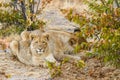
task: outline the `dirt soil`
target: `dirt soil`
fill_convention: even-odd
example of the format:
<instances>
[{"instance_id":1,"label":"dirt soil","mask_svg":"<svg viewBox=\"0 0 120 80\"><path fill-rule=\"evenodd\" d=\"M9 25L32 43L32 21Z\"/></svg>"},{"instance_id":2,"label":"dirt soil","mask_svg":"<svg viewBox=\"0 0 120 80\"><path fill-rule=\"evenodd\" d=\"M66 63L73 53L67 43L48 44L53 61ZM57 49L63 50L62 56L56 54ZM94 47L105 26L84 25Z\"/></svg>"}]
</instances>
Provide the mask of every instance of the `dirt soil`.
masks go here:
<instances>
[{"instance_id":1,"label":"dirt soil","mask_svg":"<svg viewBox=\"0 0 120 80\"><path fill-rule=\"evenodd\" d=\"M0 53L0 80L120 80L120 69L117 69L109 66L105 66L99 62L101 61L95 58L86 58L85 61L86 66L85 67L80 69L81 68L76 67L73 63L66 63L61 66L61 72L62 72L58 77L58 75L53 78L51 78L50 74L49 69L41 66L38 67L30 66L25 65L16 59L15 57L11 56L11 54L5 53Z\"/></svg>"},{"instance_id":2,"label":"dirt soil","mask_svg":"<svg viewBox=\"0 0 120 80\"><path fill-rule=\"evenodd\" d=\"M16 59L15 57L11 56L11 54L5 53L0 53L0 80L48 80L50 78L49 71L47 68L43 68L42 66L38 67L29 66L25 65Z\"/></svg>"}]
</instances>

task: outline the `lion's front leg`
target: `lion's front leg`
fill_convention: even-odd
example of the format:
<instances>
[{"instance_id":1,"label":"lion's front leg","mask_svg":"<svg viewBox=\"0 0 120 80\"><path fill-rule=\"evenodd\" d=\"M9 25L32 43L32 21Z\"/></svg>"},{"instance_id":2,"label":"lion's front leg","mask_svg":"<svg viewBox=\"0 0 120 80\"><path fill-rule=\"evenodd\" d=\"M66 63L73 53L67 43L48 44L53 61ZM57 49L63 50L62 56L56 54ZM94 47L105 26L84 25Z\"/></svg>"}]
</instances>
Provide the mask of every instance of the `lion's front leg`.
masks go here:
<instances>
[{"instance_id":1,"label":"lion's front leg","mask_svg":"<svg viewBox=\"0 0 120 80\"><path fill-rule=\"evenodd\" d=\"M56 54L54 54L54 56L57 61L61 61L67 58L68 60L68 62L75 62L81 59L80 58L79 56L78 56L66 54L60 53Z\"/></svg>"},{"instance_id":2,"label":"lion's front leg","mask_svg":"<svg viewBox=\"0 0 120 80\"><path fill-rule=\"evenodd\" d=\"M69 61L67 62L77 62L81 59L80 56L72 55L66 54L65 53L63 58L68 58Z\"/></svg>"},{"instance_id":3,"label":"lion's front leg","mask_svg":"<svg viewBox=\"0 0 120 80\"><path fill-rule=\"evenodd\" d=\"M53 55L52 53L48 55L45 59L46 61L53 62L53 63L57 61L56 60Z\"/></svg>"}]
</instances>

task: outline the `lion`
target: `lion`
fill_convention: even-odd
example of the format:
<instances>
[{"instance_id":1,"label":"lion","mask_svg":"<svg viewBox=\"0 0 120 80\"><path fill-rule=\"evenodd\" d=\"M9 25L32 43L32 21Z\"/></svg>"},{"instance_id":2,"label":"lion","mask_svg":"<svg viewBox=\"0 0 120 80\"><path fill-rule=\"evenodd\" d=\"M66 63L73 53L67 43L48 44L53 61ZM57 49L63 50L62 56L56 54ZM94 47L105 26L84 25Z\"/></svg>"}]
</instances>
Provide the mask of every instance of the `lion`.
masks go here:
<instances>
[{"instance_id":1,"label":"lion","mask_svg":"<svg viewBox=\"0 0 120 80\"><path fill-rule=\"evenodd\" d=\"M10 47L14 55L16 55L19 60L23 63L27 65L33 65L35 66L44 65L45 61L54 62L60 61L64 59L65 58L69 58L69 61L75 61L80 60L80 57L79 56L75 56L74 53L74 47L78 44L82 42L86 41L83 39L81 39L85 41L83 41L79 41L79 40L74 34L62 31L54 31L50 30L45 32L39 32L38 30L39 34L33 34L33 32L29 32L25 31L26 32L21 33L21 38L23 39L19 41L15 41L15 40L10 43Z\"/></svg>"},{"instance_id":2,"label":"lion","mask_svg":"<svg viewBox=\"0 0 120 80\"><path fill-rule=\"evenodd\" d=\"M19 47L18 42L22 41L23 42L25 43L26 41L26 43L32 40L33 36L35 38L39 36L42 32L41 30L37 30L31 31L24 30L20 35L21 39L16 39L12 41L11 40L10 46L11 50L14 56L15 54L15 57L18 50L15 48ZM16 51L15 52L15 50L16 50Z\"/></svg>"},{"instance_id":3,"label":"lion","mask_svg":"<svg viewBox=\"0 0 120 80\"><path fill-rule=\"evenodd\" d=\"M40 36L44 31L43 30L39 30L29 31L26 30L21 33L21 38L23 41L28 40L32 40L34 37L34 39Z\"/></svg>"},{"instance_id":4,"label":"lion","mask_svg":"<svg viewBox=\"0 0 120 80\"><path fill-rule=\"evenodd\" d=\"M74 49L76 45L82 43L80 42L85 42L87 41L83 38L80 38L79 40L79 38L75 36L75 34L62 31L58 31L50 30L45 32L41 35L41 36L34 41L33 42L31 45L31 47L33 51L37 51L38 54L42 54L40 55L45 57L43 58L48 61L50 60L51 63L51 61L53 62L60 61L64 59L65 58L69 58L70 63L71 61L75 61L80 60L80 57L79 56L75 56L74 51ZM33 47L33 43L34 45L40 44L37 46L41 46L41 48L37 49L39 48L35 48L35 46ZM48 58L47 58L48 55L52 55L54 57ZM32 52L33 54L36 52ZM83 41L80 41L81 40ZM34 49L36 50L33 50Z\"/></svg>"},{"instance_id":5,"label":"lion","mask_svg":"<svg viewBox=\"0 0 120 80\"><path fill-rule=\"evenodd\" d=\"M18 40L14 40L10 43L10 47L12 54L18 58L18 60L27 65L36 65L34 66L41 65L38 63L42 62L43 63L43 61L42 61L43 59L39 59L38 61L38 58L34 59L34 56L37 56L32 54L33 51L35 55L36 54L38 53L34 51L34 48L29 48L32 46L30 45L37 46L32 44L34 43L33 42L37 39L35 38L39 38L39 37L42 33L43 32L39 30L35 30L33 31L23 31L21 34L21 40L17 41ZM39 46L35 47L35 48L39 48Z\"/></svg>"}]
</instances>

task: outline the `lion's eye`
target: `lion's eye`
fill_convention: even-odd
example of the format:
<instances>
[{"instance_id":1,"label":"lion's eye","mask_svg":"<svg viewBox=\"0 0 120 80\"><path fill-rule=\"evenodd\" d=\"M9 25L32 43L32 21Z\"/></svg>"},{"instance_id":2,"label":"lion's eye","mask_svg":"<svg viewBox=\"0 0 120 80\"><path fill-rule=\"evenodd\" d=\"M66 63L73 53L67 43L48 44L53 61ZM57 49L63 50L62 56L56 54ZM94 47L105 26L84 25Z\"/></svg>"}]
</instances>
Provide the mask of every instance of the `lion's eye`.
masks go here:
<instances>
[{"instance_id":1,"label":"lion's eye","mask_svg":"<svg viewBox=\"0 0 120 80\"><path fill-rule=\"evenodd\" d=\"M44 41L41 43L45 44L47 42Z\"/></svg>"},{"instance_id":2,"label":"lion's eye","mask_svg":"<svg viewBox=\"0 0 120 80\"><path fill-rule=\"evenodd\" d=\"M34 42L37 43L39 42Z\"/></svg>"}]
</instances>

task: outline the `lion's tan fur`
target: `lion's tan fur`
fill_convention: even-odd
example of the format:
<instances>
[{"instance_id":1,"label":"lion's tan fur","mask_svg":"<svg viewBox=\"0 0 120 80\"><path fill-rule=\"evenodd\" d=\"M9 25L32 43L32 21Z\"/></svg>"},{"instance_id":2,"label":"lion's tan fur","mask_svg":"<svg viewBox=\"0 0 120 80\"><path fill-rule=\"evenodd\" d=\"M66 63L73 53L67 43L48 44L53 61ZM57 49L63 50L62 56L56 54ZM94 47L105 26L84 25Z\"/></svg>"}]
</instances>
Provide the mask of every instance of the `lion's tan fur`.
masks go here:
<instances>
[{"instance_id":1,"label":"lion's tan fur","mask_svg":"<svg viewBox=\"0 0 120 80\"><path fill-rule=\"evenodd\" d=\"M43 43L47 43L46 44L49 49L47 53L48 54L53 54L54 58L57 60L63 60L65 58L70 58L70 60L74 60L81 59L77 56L73 56L74 54L74 50L75 44L76 46L79 42L79 40L76 36L75 38L75 34L71 33L69 33L62 31L54 31L50 30L52 31L48 31L44 33L43 33L40 39L42 39L41 42L41 43L45 42ZM73 40L72 42L71 44L71 40Z\"/></svg>"},{"instance_id":2,"label":"lion's tan fur","mask_svg":"<svg viewBox=\"0 0 120 80\"><path fill-rule=\"evenodd\" d=\"M76 38L74 34L65 32L63 31L55 31L49 30L51 31L42 32L37 30L35 31L30 31L32 32L26 31L22 32L21 35L22 40L18 41L13 41L12 40L11 45L10 47L14 55L16 55L20 61L28 65L33 65L37 66L41 64L41 63L43 64L46 60L51 62L55 62L57 60L63 60L65 58L70 58L70 60L77 60L81 59L77 56L73 56L72 54L74 53L74 46L79 43L79 39L77 37Z\"/></svg>"},{"instance_id":3,"label":"lion's tan fur","mask_svg":"<svg viewBox=\"0 0 120 80\"><path fill-rule=\"evenodd\" d=\"M12 52L12 54L16 56L21 62L27 65L33 65L37 66L41 64L39 63L42 62L43 63L42 59L38 59L42 57L38 57L38 55L33 55L35 54L37 53L35 51L34 54L31 53L35 50L34 49L30 47L33 46L33 47L37 45L34 45L34 42L37 37L39 38L39 34L41 34L41 31L40 30L36 30L34 31L23 31L21 34L21 40L17 41L18 40L13 40L10 44L10 48ZM34 39L32 41L32 38L36 38ZM35 48L37 48L36 46ZM37 57L39 58L36 58Z\"/></svg>"}]
</instances>

